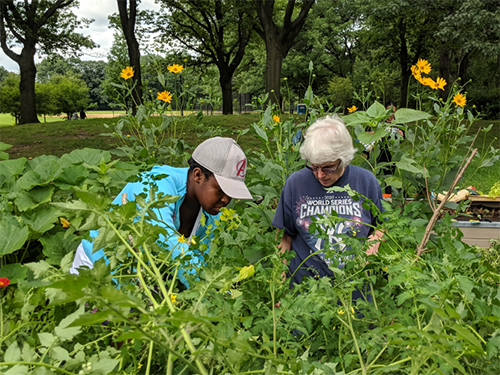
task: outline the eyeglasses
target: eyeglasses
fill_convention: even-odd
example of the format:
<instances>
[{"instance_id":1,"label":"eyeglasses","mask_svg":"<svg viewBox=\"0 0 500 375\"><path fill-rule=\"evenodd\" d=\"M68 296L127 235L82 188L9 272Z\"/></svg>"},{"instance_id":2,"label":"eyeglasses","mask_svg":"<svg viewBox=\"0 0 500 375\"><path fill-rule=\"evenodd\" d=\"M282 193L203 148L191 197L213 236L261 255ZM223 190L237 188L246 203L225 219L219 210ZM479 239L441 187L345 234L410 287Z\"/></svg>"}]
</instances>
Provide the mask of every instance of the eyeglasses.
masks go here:
<instances>
[{"instance_id":1,"label":"eyeglasses","mask_svg":"<svg viewBox=\"0 0 500 375\"><path fill-rule=\"evenodd\" d=\"M320 170L324 173L327 174L331 174L336 172L340 166L341 165L341 161L339 161L336 166L334 166L320 167L307 164L304 166L308 169L316 173L317 172Z\"/></svg>"}]
</instances>

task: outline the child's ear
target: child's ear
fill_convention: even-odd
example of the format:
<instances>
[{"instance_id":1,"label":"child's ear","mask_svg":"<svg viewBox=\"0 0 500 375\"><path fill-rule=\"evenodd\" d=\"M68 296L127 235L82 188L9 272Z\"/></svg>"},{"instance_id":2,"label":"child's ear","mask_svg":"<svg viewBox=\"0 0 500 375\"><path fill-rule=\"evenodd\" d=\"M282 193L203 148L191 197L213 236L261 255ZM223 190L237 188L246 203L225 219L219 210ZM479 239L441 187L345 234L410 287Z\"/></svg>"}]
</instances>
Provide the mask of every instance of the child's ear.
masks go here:
<instances>
[{"instance_id":1,"label":"child's ear","mask_svg":"<svg viewBox=\"0 0 500 375\"><path fill-rule=\"evenodd\" d=\"M192 176L195 182L202 182L205 178L205 176L201 169L199 167L195 167L192 172Z\"/></svg>"}]
</instances>

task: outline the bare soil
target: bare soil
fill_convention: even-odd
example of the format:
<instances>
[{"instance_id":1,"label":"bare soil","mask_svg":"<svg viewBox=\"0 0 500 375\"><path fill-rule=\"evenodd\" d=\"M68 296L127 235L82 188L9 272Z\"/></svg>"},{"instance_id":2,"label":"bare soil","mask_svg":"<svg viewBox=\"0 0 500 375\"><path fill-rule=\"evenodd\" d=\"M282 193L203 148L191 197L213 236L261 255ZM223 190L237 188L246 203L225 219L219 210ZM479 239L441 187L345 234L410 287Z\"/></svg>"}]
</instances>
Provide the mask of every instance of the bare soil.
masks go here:
<instances>
[{"instance_id":1,"label":"bare soil","mask_svg":"<svg viewBox=\"0 0 500 375\"><path fill-rule=\"evenodd\" d=\"M467 221L474 220L488 222L500 222L500 208L495 208L484 206L479 204L477 205L472 205L467 208L464 214L460 214L454 218L459 221ZM456 211L447 208L443 208L442 217L445 213L449 213L451 215L456 215Z\"/></svg>"}]
</instances>

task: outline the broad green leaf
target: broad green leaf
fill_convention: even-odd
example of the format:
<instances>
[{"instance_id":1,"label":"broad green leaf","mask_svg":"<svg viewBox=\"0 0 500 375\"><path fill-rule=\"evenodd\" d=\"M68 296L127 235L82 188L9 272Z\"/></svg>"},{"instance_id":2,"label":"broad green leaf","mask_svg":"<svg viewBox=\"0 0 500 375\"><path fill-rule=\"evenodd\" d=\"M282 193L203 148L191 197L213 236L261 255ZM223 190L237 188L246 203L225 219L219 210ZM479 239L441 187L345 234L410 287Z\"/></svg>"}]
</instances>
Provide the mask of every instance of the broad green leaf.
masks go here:
<instances>
[{"instance_id":1,"label":"broad green leaf","mask_svg":"<svg viewBox=\"0 0 500 375\"><path fill-rule=\"evenodd\" d=\"M21 356L23 361L28 362L34 361L36 359L37 355L33 347L32 347L26 342L24 342Z\"/></svg>"},{"instance_id":2,"label":"broad green leaf","mask_svg":"<svg viewBox=\"0 0 500 375\"><path fill-rule=\"evenodd\" d=\"M89 174L88 170L84 166L80 165L74 165L63 168L62 171L54 182L55 185L61 189L65 190L73 188L74 185L79 185L79 183L83 181Z\"/></svg>"},{"instance_id":3,"label":"broad green leaf","mask_svg":"<svg viewBox=\"0 0 500 375\"><path fill-rule=\"evenodd\" d=\"M10 176L17 176L22 174L24 170L27 160L26 158L17 158L19 159L6 160L0 161L0 174L4 174Z\"/></svg>"},{"instance_id":4,"label":"broad green leaf","mask_svg":"<svg viewBox=\"0 0 500 375\"><path fill-rule=\"evenodd\" d=\"M85 163L91 165L99 165L102 158L108 163L111 159L111 155L109 151L104 151L95 149L85 148L72 151L70 154L66 154L62 156L60 161L62 166L64 167L68 165L80 164Z\"/></svg>"},{"instance_id":5,"label":"broad green leaf","mask_svg":"<svg viewBox=\"0 0 500 375\"><path fill-rule=\"evenodd\" d=\"M63 348L59 347L54 347L56 348L51 349L50 357L53 359L55 359L57 361L68 361L70 358L68 351Z\"/></svg>"},{"instance_id":6,"label":"broad green leaf","mask_svg":"<svg viewBox=\"0 0 500 375\"><path fill-rule=\"evenodd\" d=\"M42 237L39 241L43 244L43 254L47 257L46 261L50 264L55 265L59 265L62 259L69 253L77 249L78 242L74 240L78 237L73 234L66 236L66 233L62 232L58 232L54 234Z\"/></svg>"},{"instance_id":7,"label":"broad green leaf","mask_svg":"<svg viewBox=\"0 0 500 375\"><path fill-rule=\"evenodd\" d=\"M64 318L60 323L54 330L55 334L62 340L60 341L66 341L71 339L81 331L79 327L70 326L70 324L76 320L80 316L84 313L84 308L82 305L78 310Z\"/></svg>"},{"instance_id":8,"label":"broad green leaf","mask_svg":"<svg viewBox=\"0 0 500 375\"><path fill-rule=\"evenodd\" d=\"M39 174L34 171L27 171L17 182L18 186L25 190L29 190L34 187L39 186L48 184L47 183L47 182L43 180Z\"/></svg>"},{"instance_id":9,"label":"broad green leaf","mask_svg":"<svg viewBox=\"0 0 500 375\"><path fill-rule=\"evenodd\" d=\"M429 113L412 109L406 108L400 108L402 109L398 109L395 113L395 122L399 124L405 124L410 122L414 122L430 118L431 116Z\"/></svg>"},{"instance_id":10,"label":"broad green leaf","mask_svg":"<svg viewBox=\"0 0 500 375\"><path fill-rule=\"evenodd\" d=\"M4 277L9 279L10 281L11 279L11 284L14 284L21 280L25 279L27 274L27 268L22 265L23 264L17 263L10 263L12 264L7 264L2 266L0 269L0 277Z\"/></svg>"},{"instance_id":11,"label":"broad green leaf","mask_svg":"<svg viewBox=\"0 0 500 375\"><path fill-rule=\"evenodd\" d=\"M381 118L385 116L386 111L385 107L380 103L376 101L367 109L366 113L371 117L375 119Z\"/></svg>"},{"instance_id":12,"label":"broad green leaf","mask_svg":"<svg viewBox=\"0 0 500 375\"><path fill-rule=\"evenodd\" d=\"M117 359L105 358L101 358L97 363L93 363L92 366L92 372L100 374L105 375L112 373L115 368L119 363L120 361Z\"/></svg>"},{"instance_id":13,"label":"broad green leaf","mask_svg":"<svg viewBox=\"0 0 500 375\"><path fill-rule=\"evenodd\" d=\"M4 359L5 362L17 362L21 360L21 351L17 343L17 341L14 341L7 349L5 352Z\"/></svg>"},{"instance_id":14,"label":"broad green leaf","mask_svg":"<svg viewBox=\"0 0 500 375\"><path fill-rule=\"evenodd\" d=\"M29 268L29 269L33 271L35 278L42 278L48 270L52 268L50 264L43 260L42 260L38 262L26 263L23 265Z\"/></svg>"},{"instance_id":15,"label":"broad green leaf","mask_svg":"<svg viewBox=\"0 0 500 375\"><path fill-rule=\"evenodd\" d=\"M402 182L401 178L392 176L393 177L384 178L385 183L389 186L395 187L397 189L401 189L402 187Z\"/></svg>"},{"instance_id":16,"label":"broad green leaf","mask_svg":"<svg viewBox=\"0 0 500 375\"><path fill-rule=\"evenodd\" d=\"M383 128L376 130L373 134L368 133L370 132L365 132L358 134L358 138L360 142L365 144L369 144L375 141L379 140L384 137L388 134L387 130Z\"/></svg>"},{"instance_id":17,"label":"broad green leaf","mask_svg":"<svg viewBox=\"0 0 500 375\"><path fill-rule=\"evenodd\" d=\"M34 232L43 233L53 228L60 215L60 210L54 207L50 207L46 208L45 207L34 211L26 212L21 216L25 224L30 226Z\"/></svg>"},{"instance_id":18,"label":"broad green leaf","mask_svg":"<svg viewBox=\"0 0 500 375\"><path fill-rule=\"evenodd\" d=\"M21 248L27 240L29 236L29 230L27 226L21 227L17 220L14 217L6 215L0 215L0 256L6 255L11 253Z\"/></svg>"},{"instance_id":19,"label":"broad green leaf","mask_svg":"<svg viewBox=\"0 0 500 375\"><path fill-rule=\"evenodd\" d=\"M56 179L59 174L61 170L61 166L59 160L48 160L43 163L38 164L34 170L40 177L43 181L47 183L51 182Z\"/></svg>"},{"instance_id":20,"label":"broad green leaf","mask_svg":"<svg viewBox=\"0 0 500 375\"><path fill-rule=\"evenodd\" d=\"M370 116L364 111L360 111L342 117L343 121L345 122L346 126L353 126L361 124L367 124L372 120Z\"/></svg>"},{"instance_id":21,"label":"broad green leaf","mask_svg":"<svg viewBox=\"0 0 500 375\"><path fill-rule=\"evenodd\" d=\"M42 332L37 334L40 340L41 345L47 348L48 348L56 341L56 337L52 334L48 332Z\"/></svg>"}]
</instances>

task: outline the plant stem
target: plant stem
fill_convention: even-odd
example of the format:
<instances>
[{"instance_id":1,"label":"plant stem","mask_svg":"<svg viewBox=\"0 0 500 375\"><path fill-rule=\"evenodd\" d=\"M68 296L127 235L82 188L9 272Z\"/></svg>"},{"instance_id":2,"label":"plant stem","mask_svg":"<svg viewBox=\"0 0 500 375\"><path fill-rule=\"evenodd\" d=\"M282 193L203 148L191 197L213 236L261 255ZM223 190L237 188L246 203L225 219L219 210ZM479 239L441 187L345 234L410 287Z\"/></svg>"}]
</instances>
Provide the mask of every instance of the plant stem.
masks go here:
<instances>
[{"instance_id":1,"label":"plant stem","mask_svg":"<svg viewBox=\"0 0 500 375\"><path fill-rule=\"evenodd\" d=\"M150 341L150 345L149 349L147 365L146 371L146 375L149 375L150 373L152 359L153 355L153 351L154 343L153 341ZM169 356L171 354L170 352Z\"/></svg>"},{"instance_id":2,"label":"plant stem","mask_svg":"<svg viewBox=\"0 0 500 375\"><path fill-rule=\"evenodd\" d=\"M76 375L76 373L71 372L52 365L47 364L42 362L0 362L1 367L2 366L13 366L17 365L36 366L40 366L44 367L49 368L57 372L70 375Z\"/></svg>"}]
</instances>

